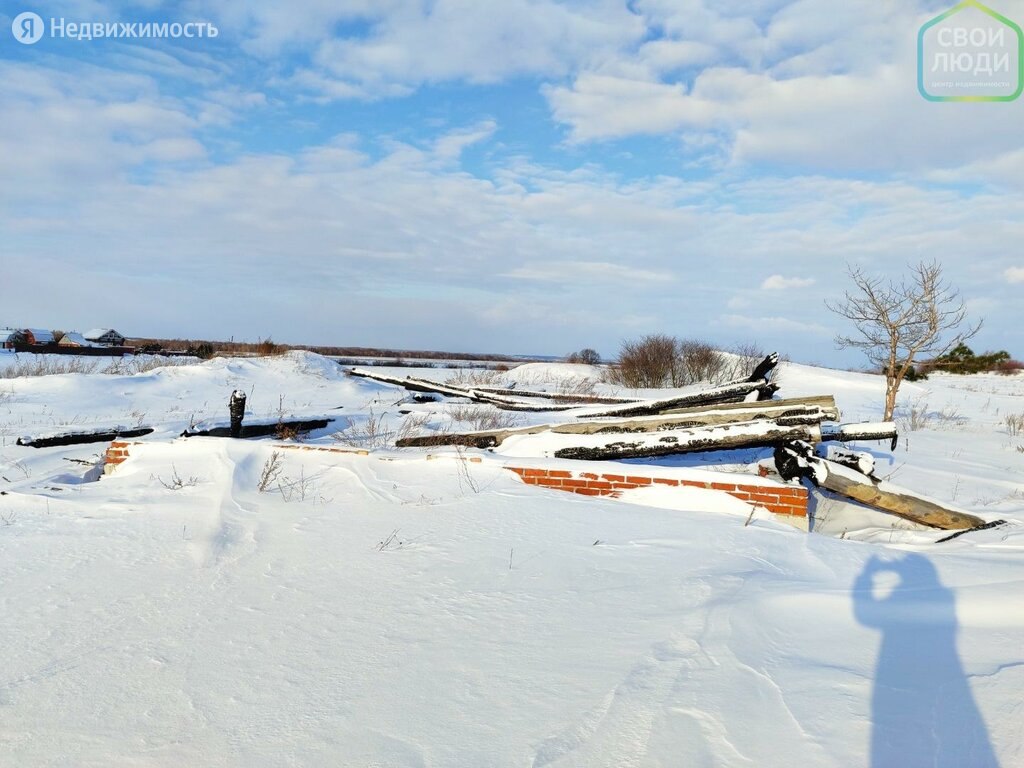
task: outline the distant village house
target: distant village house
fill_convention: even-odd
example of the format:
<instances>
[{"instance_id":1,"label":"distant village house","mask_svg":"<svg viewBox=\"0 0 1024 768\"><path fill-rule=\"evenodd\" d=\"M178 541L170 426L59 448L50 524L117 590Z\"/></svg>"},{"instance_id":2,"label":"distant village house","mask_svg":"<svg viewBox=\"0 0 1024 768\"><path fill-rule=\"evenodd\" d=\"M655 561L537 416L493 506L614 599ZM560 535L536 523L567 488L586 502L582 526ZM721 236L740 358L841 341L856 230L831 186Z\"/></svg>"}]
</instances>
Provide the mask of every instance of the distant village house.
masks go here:
<instances>
[{"instance_id":1,"label":"distant village house","mask_svg":"<svg viewBox=\"0 0 1024 768\"><path fill-rule=\"evenodd\" d=\"M111 329L93 329L81 335L87 341L106 346L115 346L117 347L124 346L126 338L115 330Z\"/></svg>"},{"instance_id":2,"label":"distant village house","mask_svg":"<svg viewBox=\"0 0 1024 768\"><path fill-rule=\"evenodd\" d=\"M0 330L0 349L14 350L17 344L21 344L25 343L25 335L23 330L5 328Z\"/></svg>"},{"instance_id":3,"label":"distant village house","mask_svg":"<svg viewBox=\"0 0 1024 768\"><path fill-rule=\"evenodd\" d=\"M64 334L58 343L58 346L65 347L96 347L100 345L86 339L83 334L75 332L69 332Z\"/></svg>"},{"instance_id":4,"label":"distant village house","mask_svg":"<svg viewBox=\"0 0 1024 768\"><path fill-rule=\"evenodd\" d=\"M53 333L49 330L28 328L23 330L24 339L25 343L31 345L44 345L53 344L55 340Z\"/></svg>"}]
</instances>

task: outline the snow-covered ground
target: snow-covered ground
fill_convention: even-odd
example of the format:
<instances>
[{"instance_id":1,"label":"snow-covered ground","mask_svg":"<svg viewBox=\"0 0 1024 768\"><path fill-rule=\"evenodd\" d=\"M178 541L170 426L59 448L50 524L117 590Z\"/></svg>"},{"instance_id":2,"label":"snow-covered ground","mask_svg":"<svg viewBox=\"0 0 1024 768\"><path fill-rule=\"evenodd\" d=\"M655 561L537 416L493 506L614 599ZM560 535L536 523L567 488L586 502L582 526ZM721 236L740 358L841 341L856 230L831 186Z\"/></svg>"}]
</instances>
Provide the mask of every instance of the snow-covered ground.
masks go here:
<instances>
[{"instance_id":1,"label":"snow-covered ground","mask_svg":"<svg viewBox=\"0 0 1024 768\"><path fill-rule=\"evenodd\" d=\"M0 765L207 766L295 765L394 766L1024 766L1024 435L1012 435L1006 416L1024 413L1024 376L940 376L903 387L900 417L905 429L894 454L872 444L881 477L1005 525L935 545L936 536L882 515L819 503L812 535L723 506L718 512L663 492L631 492L619 500L587 498L524 485L493 455L477 465L452 454L426 462L421 451L378 450L366 455L284 449L275 440L172 439L197 421L225 418L229 393L244 390L253 419L336 414L338 420L309 440L314 445L379 447L404 428L426 430L453 422L452 408L410 401L398 389L346 376L334 363L306 352L265 359L214 360L133 374L70 374L0 380ZM788 364L780 369L781 396L834 393L847 421L879 419L882 383L877 377ZM14 445L18 436L118 425L151 425L156 431L113 474L93 483L103 444L37 449ZM578 390L598 369L533 363L493 377L490 384ZM443 379L466 373L416 369L392 372ZM479 405L455 410L465 430ZM529 413L518 423L539 423L553 416ZM599 394L635 394L598 383ZM758 456L712 457L747 464ZM276 460L276 479L261 483Z\"/></svg>"}]
</instances>

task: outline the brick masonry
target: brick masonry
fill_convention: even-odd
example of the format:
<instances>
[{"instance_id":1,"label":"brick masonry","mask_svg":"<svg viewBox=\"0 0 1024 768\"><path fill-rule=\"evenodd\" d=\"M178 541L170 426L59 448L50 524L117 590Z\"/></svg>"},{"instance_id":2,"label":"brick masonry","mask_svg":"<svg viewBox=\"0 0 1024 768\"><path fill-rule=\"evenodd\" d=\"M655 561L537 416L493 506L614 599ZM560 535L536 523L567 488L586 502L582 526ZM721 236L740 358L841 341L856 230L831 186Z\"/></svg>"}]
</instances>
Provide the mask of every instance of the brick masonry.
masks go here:
<instances>
[{"instance_id":1,"label":"brick masonry","mask_svg":"<svg viewBox=\"0 0 1024 768\"><path fill-rule=\"evenodd\" d=\"M649 477L644 475L639 467L630 467L628 474L618 473L573 472L568 470L556 470L507 466L507 468L520 476L525 483L588 496L619 496L623 490L660 485L672 487L689 487L721 491L745 502L759 506L775 514L798 517L807 517L808 491L801 486L792 486L761 482L754 476L727 476L720 482L664 477Z\"/></svg>"},{"instance_id":2,"label":"brick masonry","mask_svg":"<svg viewBox=\"0 0 1024 768\"><path fill-rule=\"evenodd\" d=\"M113 441L107 449L104 458L104 472L108 474L118 465L122 463L128 458L130 446L140 444L137 442L117 441Z\"/></svg>"}]
</instances>

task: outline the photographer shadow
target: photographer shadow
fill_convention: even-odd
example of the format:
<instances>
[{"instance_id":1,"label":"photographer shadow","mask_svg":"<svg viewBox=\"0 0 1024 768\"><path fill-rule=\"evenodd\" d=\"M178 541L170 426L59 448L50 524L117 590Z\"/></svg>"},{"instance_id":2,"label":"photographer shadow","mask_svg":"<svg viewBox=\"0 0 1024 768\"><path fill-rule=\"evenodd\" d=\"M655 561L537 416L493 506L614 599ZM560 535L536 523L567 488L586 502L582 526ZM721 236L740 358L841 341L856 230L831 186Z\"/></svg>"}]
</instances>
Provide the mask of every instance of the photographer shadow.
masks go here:
<instances>
[{"instance_id":1,"label":"photographer shadow","mask_svg":"<svg viewBox=\"0 0 1024 768\"><path fill-rule=\"evenodd\" d=\"M998 768L986 726L977 707L956 648L957 621L954 593L942 585L933 565L925 556L906 554L893 561L882 561L873 555L853 585L854 615L861 624L879 630L882 634L872 696L871 768L955 767ZM888 573L898 575L898 582L886 597L876 596L884 585L876 584L876 576Z\"/></svg>"}]
</instances>

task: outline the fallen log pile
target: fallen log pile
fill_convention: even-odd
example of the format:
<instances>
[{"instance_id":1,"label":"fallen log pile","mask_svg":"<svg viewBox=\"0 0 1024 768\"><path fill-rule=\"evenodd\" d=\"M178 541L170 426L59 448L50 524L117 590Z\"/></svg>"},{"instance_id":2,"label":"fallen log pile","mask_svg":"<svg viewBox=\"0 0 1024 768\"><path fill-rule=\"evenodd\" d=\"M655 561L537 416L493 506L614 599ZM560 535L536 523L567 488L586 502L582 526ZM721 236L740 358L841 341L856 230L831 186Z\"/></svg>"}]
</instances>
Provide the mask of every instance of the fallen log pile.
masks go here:
<instances>
[{"instance_id":1,"label":"fallen log pile","mask_svg":"<svg viewBox=\"0 0 1024 768\"><path fill-rule=\"evenodd\" d=\"M931 527L954 530L971 529L986 523L965 511L950 509L874 478L874 456L835 445L828 446L825 457L815 455L818 444L886 440L894 450L898 433L894 423L840 423L840 414L832 395L772 400L779 388L771 379L779 359L775 354L766 357L751 376L692 393L652 400L544 393L521 389L463 388L411 377L405 379L354 369L350 373L413 391L466 399L505 410L565 412L561 421L521 427L457 433L442 433L399 439L396 447L462 446L492 450L508 456L538 456L583 460L623 460L736 449L773 448L777 470L785 481L804 481L850 500Z\"/></svg>"},{"instance_id":2,"label":"fallen log pile","mask_svg":"<svg viewBox=\"0 0 1024 768\"><path fill-rule=\"evenodd\" d=\"M539 412L562 411L575 420L524 427L459 433L440 433L397 440L396 447L465 446L490 450L503 445L503 452L592 460L621 460L718 450L771 447L795 441L896 440L896 429L893 423L869 424L837 424L840 415L832 396L771 400L780 387L771 380L778 363L777 353L766 356L750 376L699 391L655 400L624 399L610 408L587 407L577 399L574 405L555 401L560 395L517 390L514 397L496 394L497 390L466 389L413 377L402 378L360 369L350 369L350 374L398 386L412 392L439 394L489 404L502 409Z\"/></svg>"}]
</instances>

